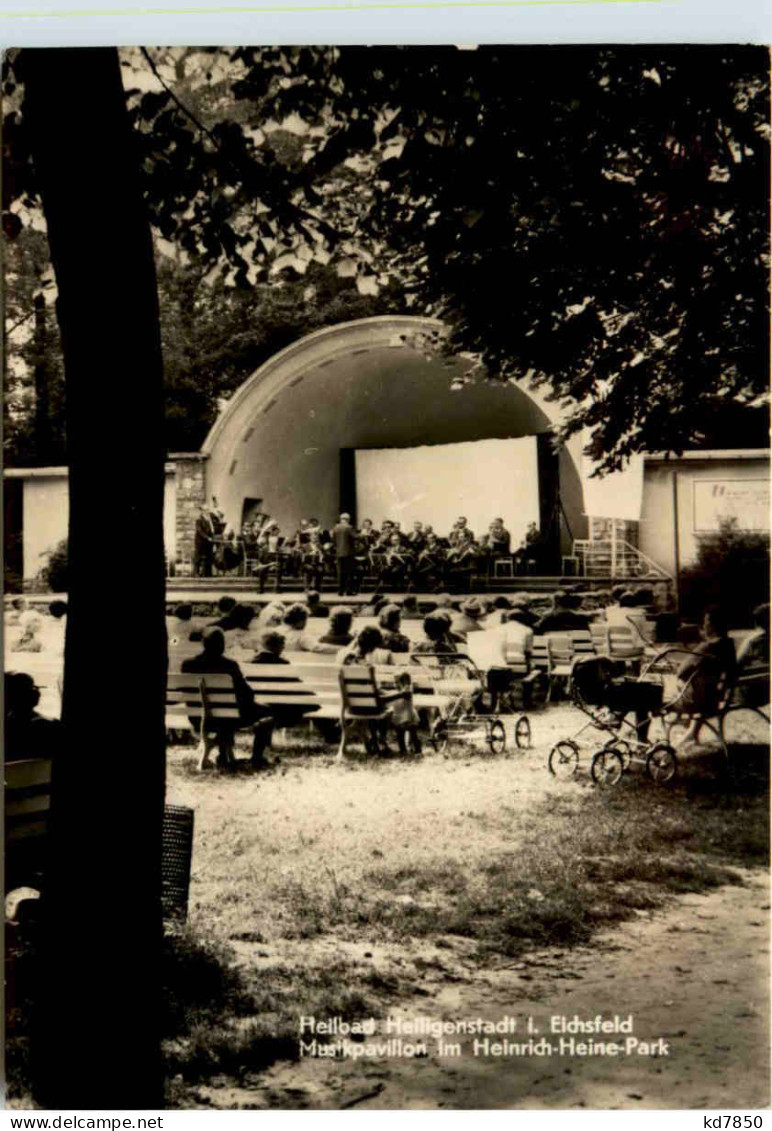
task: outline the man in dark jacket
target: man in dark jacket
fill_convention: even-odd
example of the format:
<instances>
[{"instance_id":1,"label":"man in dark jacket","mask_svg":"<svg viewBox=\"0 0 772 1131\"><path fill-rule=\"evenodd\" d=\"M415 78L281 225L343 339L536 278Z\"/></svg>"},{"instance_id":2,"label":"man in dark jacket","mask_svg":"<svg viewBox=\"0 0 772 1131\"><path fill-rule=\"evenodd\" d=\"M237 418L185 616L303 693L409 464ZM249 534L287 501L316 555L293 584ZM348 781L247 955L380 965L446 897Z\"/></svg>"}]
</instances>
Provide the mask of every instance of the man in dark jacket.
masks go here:
<instances>
[{"instance_id":1,"label":"man in dark jacket","mask_svg":"<svg viewBox=\"0 0 772 1131\"><path fill-rule=\"evenodd\" d=\"M349 514L343 513L331 532L336 558L338 581L338 595L343 596L353 593L353 585L356 542L355 535Z\"/></svg>"},{"instance_id":2,"label":"man in dark jacket","mask_svg":"<svg viewBox=\"0 0 772 1131\"><path fill-rule=\"evenodd\" d=\"M223 769L228 759L227 751L232 751L235 732L240 727L254 726L254 737L251 764L256 768L263 768L269 764L265 757L265 750L270 745L274 722L273 718L267 710L254 702L254 695L243 675L237 662L224 656L225 638L223 631L217 627L208 627L202 634L203 652L183 661L181 668L182 673L225 674L232 675L239 720L218 720L217 727L220 753L217 764ZM199 765L200 770L206 767L207 761L205 755Z\"/></svg>"},{"instance_id":3,"label":"man in dark jacket","mask_svg":"<svg viewBox=\"0 0 772 1131\"><path fill-rule=\"evenodd\" d=\"M209 511L202 505L196 522L194 536L194 571L196 575L208 577L212 575L212 571L215 531Z\"/></svg>"}]
</instances>

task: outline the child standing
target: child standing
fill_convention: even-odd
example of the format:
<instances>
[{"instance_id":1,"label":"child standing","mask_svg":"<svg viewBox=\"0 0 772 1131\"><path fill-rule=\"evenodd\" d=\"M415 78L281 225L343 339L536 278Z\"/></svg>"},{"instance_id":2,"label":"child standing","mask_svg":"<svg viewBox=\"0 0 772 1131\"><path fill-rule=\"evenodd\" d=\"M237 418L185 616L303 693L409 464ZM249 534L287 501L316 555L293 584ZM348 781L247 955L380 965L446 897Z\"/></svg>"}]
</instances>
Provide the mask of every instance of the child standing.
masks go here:
<instances>
[{"instance_id":1,"label":"child standing","mask_svg":"<svg viewBox=\"0 0 772 1131\"><path fill-rule=\"evenodd\" d=\"M411 675L406 671L402 671L397 674L395 682L397 693L393 698L391 712L391 721L396 731L400 754L407 754L406 739L406 734L409 734L412 751L416 754L422 754L422 747L418 732L419 718L413 702L413 689Z\"/></svg>"}]
</instances>

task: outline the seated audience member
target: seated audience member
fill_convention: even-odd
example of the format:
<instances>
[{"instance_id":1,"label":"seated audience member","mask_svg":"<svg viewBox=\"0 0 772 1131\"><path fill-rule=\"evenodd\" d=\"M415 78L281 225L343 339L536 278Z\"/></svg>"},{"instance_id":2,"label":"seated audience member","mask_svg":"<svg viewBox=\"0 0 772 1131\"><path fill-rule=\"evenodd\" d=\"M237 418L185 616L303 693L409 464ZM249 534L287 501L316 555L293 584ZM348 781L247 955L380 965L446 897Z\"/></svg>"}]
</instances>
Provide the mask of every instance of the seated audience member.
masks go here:
<instances>
[{"instance_id":1,"label":"seated audience member","mask_svg":"<svg viewBox=\"0 0 772 1131\"><path fill-rule=\"evenodd\" d=\"M505 667L518 662L527 662L532 650L534 632L529 624L521 619L523 614L517 608L504 614L504 623L494 624L482 633L469 638L467 650L478 667L482 670Z\"/></svg>"},{"instance_id":2,"label":"seated audience member","mask_svg":"<svg viewBox=\"0 0 772 1131\"><path fill-rule=\"evenodd\" d=\"M329 609L326 605L321 602L321 596L318 590L309 590L306 595L306 602L309 618L322 619L328 618L330 614Z\"/></svg>"},{"instance_id":3,"label":"seated audience member","mask_svg":"<svg viewBox=\"0 0 772 1131\"><path fill-rule=\"evenodd\" d=\"M587 629L588 625L588 620L587 616L574 611L571 606L575 603L573 596L562 590L557 590L553 595L552 610L541 617L534 626L534 631L540 635L548 633Z\"/></svg>"},{"instance_id":4,"label":"seated audience member","mask_svg":"<svg viewBox=\"0 0 772 1131\"><path fill-rule=\"evenodd\" d=\"M257 627L258 631L268 628L282 625L287 610L284 604L279 601L273 601L266 604L262 609L258 615L257 621L258 621Z\"/></svg>"},{"instance_id":5,"label":"seated audience member","mask_svg":"<svg viewBox=\"0 0 772 1131\"><path fill-rule=\"evenodd\" d=\"M231 627L231 615L237 604L236 598L225 595L219 598L217 605L219 616L215 621L213 621L211 627L219 627L224 631Z\"/></svg>"},{"instance_id":6,"label":"seated audience member","mask_svg":"<svg viewBox=\"0 0 772 1131\"><path fill-rule=\"evenodd\" d=\"M512 605L509 599L503 595L498 595L493 602L493 608L488 622L495 621L502 625L506 621L507 613L511 610Z\"/></svg>"},{"instance_id":7,"label":"seated audience member","mask_svg":"<svg viewBox=\"0 0 772 1131\"><path fill-rule=\"evenodd\" d=\"M39 638L42 646L41 650L48 655L61 657L64 653L64 649L66 626L67 602L58 599L51 602L48 607L48 615L43 617L39 634Z\"/></svg>"},{"instance_id":8,"label":"seated audience member","mask_svg":"<svg viewBox=\"0 0 772 1131\"><path fill-rule=\"evenodd\" d=\"M28 605L26 598L22 596L17 596L11 600L9 609L5 615L5 622L6 626L13 626L18 625L23 614L27 611Z\"/></svg>"},{"instance_id":9,"label":"seated audience member","mask_svg":"<svg viewBox=\"0 0 772 1131\"><path fill-rule=\"evenodd\" d=\"M423 615L419 609L417 599L414 594L409 594L403 599L402 612L402 618L404 621L411 620L423 620Z\"/></svg>"},{"instance_id":10,"label":"seated audience member","mask_svg":"<svg viewBox=\"0 0 772 1131\"><path fill-rule=\"evenodd\" d=\"M530 616L526 609L514 609L507 614L503 629L503 639L505 660L512 653L522 653L526 658L530 655L533 645L534 631L530 623Z\"/></svg>"},{"instance_id":11,"label":"seated audience member","mask_svg":"<svg viewBox=\"0 0 772 1131\"><path fill-rule=\"evenodd\" d=\"M306 632L308 613L306 606L297 603L290 606L284 617L283 627L287 651L296 651L326 653L332 653L336 650L334 646L323 644L314 638Z\"/></svg>"},{"instance_id":12,"label":"seated audience member","mask_svg":"<svg viewBox=\"0 0 772 1131\"><path fill-rule=\"evenodd\" d=\"M31 676L27 672L5 672L4 683L5 705L4 738L4 757L6 762L20 761L35 758L51 758L59 755L64 748L63 736L64 728L59 720L47 718L36 711L40 698L40 692Z\"/></svg>"},{"instance_id":13,"label":"seated audience member","mask_svg":"<svg viewBox=\"0 0 772 1131\"><path fill-rule=\"evenodd\" d=\"M222 673L232 675L237 706L239 711L239 723L243 726L254 725L254 735L251 762L254 767L261 768L268 764L264 752L270 744L274 720L266 709L255 703L253 693L245 679L237 662L224 656L225 636L222 629L211 625L202 632L203 649L201 653L182 662L181 671L187 673ZM218 721L217 726L219 751L218 766L225 769L231 762L234 739L238 724L228 719ZM208 764L208 759L203 753L198 767L203 770Z\"/></svg>"},{"instance_id":14,"label":"seated audience member","mask_svg":"<svg viewBox=\"0 0 772 1131\"><path fill-rule=\"evenodd\" d=\"M39 637L42 627L42 618L36 614L25 614L20 623L21 632L17 639L10 646L10 652L41 652L43 647L42 642Z\"/></svg>"},{"instance_id":15,"label":"seated audience member","mask_svg":"<svg viewBox=\"0 0 772 1131\"><path fill-rule=\"evenodd\" d=\"M422 747L418 731L419 721L419 716L414 704L412 679L409 671L402 670L397 675L395 681L397 694L389 697L391 701L390 714L390 720L396 731L399 751L402 755L407 753L406 736L410 735L411 747L414 754L422 754Z\"/></svg>"},{"instance_id":16,"label":"seated audience member","mask_svg":"<svg viewBox=\"0 0 772 1131\"><path fill-rule=\"evenodd\" d=\"M327 631L320 639L320 643L334 645L339 648L350 644L353 639L351 628L353 620L353 610L346 606L338 606L333 608L330 617Z\"/></svg>"},{"instance_id":17,"label":"seated audience member","mask_svg":"<svg viewBox=\"0 0 772 1131\"><path fill-rule=\"evenodd\" d=\"M380 588L376 588L374 592L371 594L367 604L360 607L358 615L362 617L370 617L377 616L381 608L386 604L390 603L388 598L386 598Z\"/></svg>"},{"instance_id":18,"label":"seated audience member","mask_svg":"<svg viewBox=\"0 0 772 1131\"><path fill-rule=\"evenodd\" d=\"M203 626L200 621L193 619L193 606L186 601L176 606L171 615L166 617L167 638L170 657L177 653L184 652L190 656L194 643L201 642Z\"/></svg>"},{"instance_id":19,"label":"seated audience member","mask_svg":"<svg viewBox=\"0 0 772 1131\"><path fill-rule=\"evenodd\" d=\"M396 604L389 604L382 609L379 616L379 623L382 633L384 646L392 653L406 653L410 651L410 639L401 632L401 610Z\"/></svg>"},{"instance_id":20,"label":"seated audience member","mask_svg":"<svg viewBox=\"0 0 772 1131\"><path fill-rule=\"evenodd\" d=\"M702 641L678 670L679 694L672 707L680 714L697 714L708 717L717 711L721 698L734 683L737 665L734 642L728 635L726 622L722 610L715 604L705 610L700 631ZM696 738L699 729L699 721L694 721L682 741Z\"/></svg>"},{"instance_id":21,"label":"seated audience member","mask_svg":"<svg viewBox=\"0 0 772 1131\"><path fill-rule=\"evenodd\" d=\"M617 605L608 606L605 610L605 620L607 625L612 626L630 627L641 636L645 636L646 630L646 613L638 606L635 594L631 591L625 591L619 596Z\"/></svg>"},{"instance_id":22,"label":"seated audience member","mask_svg":"<svg viewBox=\"0 0 772 1131\"><path fill-rule=\"evenodd\" d=\"M385 647L382 634L379 628L372 626L364 626L350 645L339 652L337 657L338 663L347 665L356 664L363 664L375 666L393 664L393 654Z\"/></svg>"},{"instance_id":23,"label":"seated audience member","mask_svg":"<svg viewBox=\"0 0 772 1131\"><path fill-rule=\"evenodd\" d=\"M252 659L253 664L287 664L290 662L282 656L285 646L285 637L283 633L273 629L263 631L259 639L259 649Z\"/></svg>"},{"instance_id":24,"label":"seated audience member","mask_svg":"<svg viewBox=\"0 0 772 1131\"><path fill-rule=\"evenodd\" d=\"M770 702L769 670L770 656L770 637L769 632L770 604L761 604L753 610L754 629L744 639L737 650L737 662L741 682L738 687L737 701L747 706L763 706Z\"/></svg>"},{"instance_id":25,"label":"seated audience member","mask_svg":"<svg viewBox=\"0 0 772 1131\"><path fill-rule=\"evenodd\" d=\"M226 653L233 658L248 662L250 656L254 653L259 637L259 630L257 624L254 631L251 627L255 617L255 609L247 604L238 603L230 614L230 623L228 628L225 632L226 646Z\"/></svg>"},{"instance_id":26,"label":"seated audience member","mask_svg":"<svg viewBox=\"0 0 772 1131\"><path fill-rule=\"evenodd\" d=\"M420 654L455 655L458 651L455 642L449 638L450 618L438 610L426 616L423 621L424 639L413 647L413 653Z\"/></svg>"},{"instance_id":27,"label":"seated audience member","mask_svg":"<svg viewBox=\"0 0 772 1131\"><path fill-rule=\"evenodd\" d=\"M471 597L461 603L460 612L453 618L452 627L455 633L465 635L471 632L478 632L483 630L484 626L481 622L485 616L485 610L482 604L475 598Z\"/></svg>"},{"instance_id":28,"label":"seated audience member","mask_svg":"<svg viewBox=\"0 0 772 1131\"><path fill-rule=\"evenodd\" d=\"M525 623L530 627L534 628L540 618L531 608L531 597L526 593L519 592L512 595L511 600L512 608L519 612L521 623ZM501 618L506 621L506 616Z\"/></svg>"}]
</instances>

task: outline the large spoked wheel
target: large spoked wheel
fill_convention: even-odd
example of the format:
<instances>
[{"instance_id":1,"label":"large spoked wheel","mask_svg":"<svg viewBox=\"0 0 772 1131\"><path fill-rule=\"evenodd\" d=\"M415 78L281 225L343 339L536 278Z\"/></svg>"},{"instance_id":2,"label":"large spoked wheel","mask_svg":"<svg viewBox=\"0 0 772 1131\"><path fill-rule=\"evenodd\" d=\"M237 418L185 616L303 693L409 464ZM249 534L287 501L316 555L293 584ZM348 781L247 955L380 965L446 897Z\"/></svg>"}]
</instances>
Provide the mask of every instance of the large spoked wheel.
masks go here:
<instances>
[{"instance_id":1,"label":"large spoked wheel","mask_svg":"<svg viewBox=\"0 0 772 1131\"><path fill-rule=\"evenodd\" d=\"M621 780L624 770L623 757L613 748L604 748L596 753L591 764L591 778L597 785L604 787L616 785Z\"/></svg>"},{"instance_id":2,"label":"large spoked wheel","mask_svg":"<svg viewBox=\"0 0 772 1131\"><path fill-rule=\"evenodd\" d=\"M529 719L523 715L517 719L514 732L515 744L518 749L528 749L531 745L531 728Z\"/></svg>"},{"instance_id":3,"label":"large spoked wheel","mask_svg":"<svg viewBox=\"0 0 772 1131\"><path fill-rule=\"evenodd\" d=\"M496 719L490 725L488 733L488 743L492 752L496 754L502 753L506 747L506 734L504 725L500 720Z\"/></svg>"},{"instance_id":4,"label":"large spoked wheel","mask_svg":"<svg viewBox=\"0 0 772 1131\"><path fill-rule=\"evenodd\" d=\"M444 719L439 719L434 724L431 731L430 740L436 752L442 754L446 753L449 742L449 737L447 723Z\"/></svg>"},{"instance_id":5,"label":"large spoked wheel","mask_svg":"<svg viewBox=\"0 0 772 1131\"><path fill-rule=\"evenodd\" d=\"M551 774L557 778L565 780L573 777L578 767L579 759L579 749L575 743L569 740L565 740L556 744L550 752L548 760L548 767Z\"/></svg>"},{"instance_id":6,"label":"large spoked wheel","mask_svg":"<svg viewBox=\"0 0 772 1131\"><path fill-rule=\"evenodd\" d=\"M649 753L646 764L646 771L651 779L657 783L664 784L672 780L676 773L678 765L676 754L672 747L664 743L657 743Z\"/></svg>"}]
</instances>

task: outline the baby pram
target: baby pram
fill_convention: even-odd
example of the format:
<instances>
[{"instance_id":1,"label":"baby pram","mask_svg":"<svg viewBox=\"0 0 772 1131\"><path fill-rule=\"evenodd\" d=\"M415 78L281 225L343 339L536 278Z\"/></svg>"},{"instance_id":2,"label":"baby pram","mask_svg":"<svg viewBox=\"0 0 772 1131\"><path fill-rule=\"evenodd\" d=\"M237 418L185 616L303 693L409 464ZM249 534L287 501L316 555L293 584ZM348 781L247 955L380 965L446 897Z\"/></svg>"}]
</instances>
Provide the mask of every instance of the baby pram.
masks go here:
<instances>
[{"instance_id":1,"label":"baby pram","mask_svg":"<svg viewBox=\"0 0 772 1131\"><path fill-rule=\"evenodd\" d=\"M573 702L589 719L573 737L558 742L549 753L548 768L553 775L560 778L571 778L579 768L581 746L578 741L585 732L592 731L607 736L606 741L596 748L590 764L590 773L593 781L600 785L615 785L633 764L642 764L652 780L662 783L670 781L677 771L677 758L672 746L661 740L650 742L648 737L649 723L663 714L663 688L661 683L643 678L635 679L622 674L624 668L606 656L590 656L573 661L569 683L569 695ZM634 722L628 718L632 713L636 717Z\"/></svg>"},{"instance_id":2,"label":"baby pram","mask_svg":"<svg viewBox=\"0 0 772 1131\"><path fill-rule=\"evenodd\" d=\"M506 727L498 712L493 709L485 675L468 656L461 654L427 654L413 653L412 662L422 667L422 677L431 681L436 694L444 700L443 709L432 724L430 739L436 751L444 754L451 740L459 739L476 744L486 744L492 753L502 753L507 745ZM520 714L512 727L515 744L518 749L527 749L531 742L530 722L525 714Z\"/></svg>"}]
</instances>

